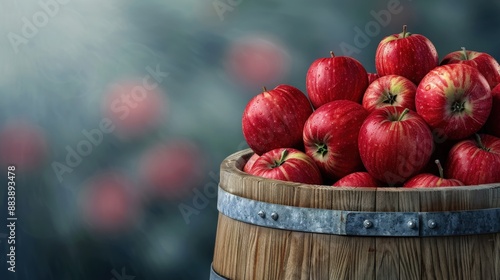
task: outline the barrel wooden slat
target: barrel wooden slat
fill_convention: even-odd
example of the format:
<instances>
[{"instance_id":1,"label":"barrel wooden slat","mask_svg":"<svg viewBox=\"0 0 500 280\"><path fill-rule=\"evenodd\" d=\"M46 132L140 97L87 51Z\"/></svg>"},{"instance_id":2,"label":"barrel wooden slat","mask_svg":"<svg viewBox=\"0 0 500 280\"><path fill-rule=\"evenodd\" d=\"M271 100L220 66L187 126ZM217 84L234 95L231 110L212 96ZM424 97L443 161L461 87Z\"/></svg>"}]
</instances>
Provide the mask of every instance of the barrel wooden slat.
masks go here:
<instances>
[{"instance_id":1,"label":"barrel wooden slat","mask_svg":"<svg viewBox=\"0 0 500 280\"><path fill-rule=\"evenodd\" d=\"M330 277L327 279L374 279L375 259L375 237L353 237L330 235L330 265L333 269L330 270ZM365 192L361 192L356 189L350 188L342 188L342 191L332 191L333 197L331 209L359 211L375 211L375 197L376 193L375 189L363 188Z\"/></svg>"},{"instance_id":2,"label":"barrel wooden slat","mask_svg":"<svg viewBox=\"0 0 500 280\"><path fill-rule=\"evenodd\" d=\"M376 257L376 262L375 266L376 270L376 279L399 280L400 267L399 258L400 260L398 242L393 239L395 238L377 237L375 245ZM399 212L399 190L392 188L387 188L376 191L376 212Z\"/></svg>"},{"instance_id":3,"label":"barrel wooden slat","mask_svg":"<svg viewBox=\"0 0 500 280\"><path fill-rule=\"evenodd\" d=\"M386 237L348 236L302 232L262 227L237 221L220 214L217 229L213 266L215 271L230 279L500 279L500 233L462 236L432 237ZM265 179L249 175L241 171L251 152L247 150L228 157L221 165L220 187L230 193L243 197L263 202L302 207L369 212L379 211L422 212L459 211L477 209L500 208L500 184L469 187L437 188L428 189L366 188L334 188L327 186L315 186Z\"/></svg>"},{"instance_id":4,"label":"barrel wooden slat","mask_svg":"<svg viewBox=\"0 0 500 280\"><path fill-rule=\"evenodd\" d=\"M328 251L330 240L329 235L310 233L300 233L296 236L301 236L304 241L304 252L296 252L303 255L304 255L302 264L303 270L300 278L284 278L287 279L328 279L329 269L329 249ZM319 188L310 190L301 188L296 190L296 199L293 205L301 207L309 207L330 209L332 204L332 195L327 188ZM294 236L295 232L290 235Z\"/></svg>"},{"instance_id":5,"label":"barrel wooden slat","mask_svg":"<svg viewBox=\"0 0 500 280\"><path fill-rule=\"evenodd\" d=\"M471 279L495 279L495 272L490 268L495 267L494 248L492 241L495 239L495 234L486 234L484 235L473 235L467 236L468 240L467 241L471 255L464 259L463 266L466 266L468 261L469 263L472 257L471 273ZM499 207L499 206L494 206L491 202L490 196L492 195L492 188L486 188L484 189L478 189L473 191L469 190L469 209L479 209Z\"/></svg>"},{"instance_id":6,"label":"barrel wooden slat","mask_svg":"<svg viewBox=\"0 0 500 280\"><path fill-rule=\"evenodd\" d=\"M463 254L463 247L466 237L461 236L455 237L431 237L422 239L423 267L423 279L465 279L463 273L464 269L461 268L460 254ZM430 212L452 210L460 210L466 207L465 198L466 190L462 189L455 191L448 190L422 192L420 201L421 203L421 211L426 211ZM456 201L453 203L449 202Z\"/></svg>"},{"instance_id":7,"label":"barrel wooden slat","mask_svg":"<svg viewBox=\"0 0 500 280\"><path fill-rule=\"evenodd\" d=\"M422 255L420 243L420 238L398 238L400 255L399 264L399 279L404 280L421 279L422 269L422 262L421 264ZM420 192L415 190L416 191L407 191L399 193L399 211L406 212L418 212L420 209Z\"/></svg>"}]
</instances>

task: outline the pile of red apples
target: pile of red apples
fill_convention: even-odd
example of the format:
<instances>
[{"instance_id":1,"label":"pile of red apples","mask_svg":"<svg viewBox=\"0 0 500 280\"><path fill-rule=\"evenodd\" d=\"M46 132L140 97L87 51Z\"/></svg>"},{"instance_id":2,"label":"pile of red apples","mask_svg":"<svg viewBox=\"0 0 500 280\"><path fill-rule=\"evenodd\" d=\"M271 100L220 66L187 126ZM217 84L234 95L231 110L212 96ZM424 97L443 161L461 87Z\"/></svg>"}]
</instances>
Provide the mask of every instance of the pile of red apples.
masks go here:
<instances>
[{"instance_id":1,"label":"pile of red apples","mask_svg":"<svg viewBox=\"0 0 500 280\"><path fill-rule=\"evenodd\" d=\"M350 187L440 187L500 183L500 67L497 61L487 53L462 49L448 54L440 61L435 47L429 39L422 35L409 33L404 25L403 32L385 37L379 44L375 56L376 73L368 73L360 62L349 56L335 56L332 51L329 57L316 59L306 73L306 94L291 85L279 85L273 89L265 89L249 101L242 116L242 130L247 143L254 153L245 164L244 171L250 174L266 178L308 184Z\"/></svg>"}]
</instances>

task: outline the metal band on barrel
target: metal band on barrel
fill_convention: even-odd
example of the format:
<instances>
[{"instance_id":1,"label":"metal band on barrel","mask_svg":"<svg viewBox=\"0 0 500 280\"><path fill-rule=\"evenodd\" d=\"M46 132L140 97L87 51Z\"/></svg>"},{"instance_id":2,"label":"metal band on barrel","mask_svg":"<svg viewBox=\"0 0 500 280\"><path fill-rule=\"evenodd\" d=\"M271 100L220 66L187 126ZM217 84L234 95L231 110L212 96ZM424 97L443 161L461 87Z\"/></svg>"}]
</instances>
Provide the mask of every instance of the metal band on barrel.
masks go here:
<instances>
[{"instance_id":1,"label":"metal band on barrel","mask_svg":"<svg viewBox=\"0 0 500 280\"><path fill-rule=\"evenodd\" d=\"M286 230L339 235L358 236L441 236L470 235L494 233L500 233L500 208L460 211L426 212L370 212L335 210L299 207L268 203L241 197L225 191L219 185L217 209L224 215L236 220L260 226Z\"/></svg>"},{"instance_id":2,"label":"metal band on barrel","mask_svg":"<svg viewBox=\"0 0 500 280\"><path fill-rule=\"evenodd\" d=\"M220 275L213 269L213 265L212 264L210 271L210 276L209 280L229 280L229 279L224 277Z\"/></svg>"}]
</instances>

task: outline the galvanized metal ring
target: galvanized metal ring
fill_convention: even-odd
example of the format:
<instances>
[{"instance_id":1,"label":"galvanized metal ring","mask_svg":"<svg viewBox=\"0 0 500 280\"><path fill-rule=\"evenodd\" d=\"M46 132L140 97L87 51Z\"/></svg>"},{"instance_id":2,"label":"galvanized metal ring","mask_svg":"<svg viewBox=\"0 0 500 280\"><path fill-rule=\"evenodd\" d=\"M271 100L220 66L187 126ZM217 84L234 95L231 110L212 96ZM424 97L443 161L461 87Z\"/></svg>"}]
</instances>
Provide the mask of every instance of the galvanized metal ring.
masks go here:
<instances>
[{"instance_id":1,"label":"galvanized metal ring","mask_svg":"<svg viewBox=\"0 0 500 280\"><path fill-rule=\"evenodd\" d=\"M213 267L213 265L211 265L210 273L210 277L209 280L229 280L229 279L224 277L220 275L216 272L215 271Z\"/></svg>"},{"instance_id":2,"label":"galvanized metal ring","mask_svg":"<svg viewBox=\"0 0 500 280\"><path fill-rule=\"evenodd\" d=\"M219 186L217 207L220 212L230 218L240 221L265 227L287 230L338 235L359 236L443 236L470 235L494 233L500 233L500 208L460 211L426 212L374 212L352 211L321 209L289 206L258 201L238 196L225 191Z\"/></svg>"}]
</instances>

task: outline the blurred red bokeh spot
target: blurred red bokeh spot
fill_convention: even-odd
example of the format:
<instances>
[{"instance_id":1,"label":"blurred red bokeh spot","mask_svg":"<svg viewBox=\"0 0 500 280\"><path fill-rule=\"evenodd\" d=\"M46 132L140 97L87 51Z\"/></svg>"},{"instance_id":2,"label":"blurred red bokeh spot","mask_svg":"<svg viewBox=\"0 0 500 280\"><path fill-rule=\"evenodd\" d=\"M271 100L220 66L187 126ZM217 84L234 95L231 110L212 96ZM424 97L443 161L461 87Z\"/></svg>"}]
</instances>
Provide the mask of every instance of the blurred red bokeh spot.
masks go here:
<instances>
[{"instance_id":1,"label":"blurred red bokeh spot","mask_svg":"<svg viewBox=\"0 0 500 280\"><path fill-rule=\"evenodd\" d=\"M0 163L7 165L14 165L18 169L27 171L31 171L41 166L47 155L47 142L44 130L37 125L36 125L24 120L13 120L6 123L0 130Z\"/></svg>"},{"instance_id":2,"label":"blurred red bokeh spot","mask_svg":"<svg viewBox=\"0 0 500 280\"><path fill-rule=\"evenodd\" d=\"M163 122L166 115L167 107L167 103L166 96L157 83L152 79L127 80L111 84L108 89L104 94L104 98L102 106L103 115L111 120L114 133L119 137L128 139L142 136L158 126Z\"/></svg>"},{"instance_id":3,"label":"blurred red bokeh spot","mask_svg":"<svg viewBox=\"0 0 500 280\"><path fill-rule=\"evenodd\" d=\"M191 190L203 179L205 167L205 158L201 148L190 140L186 139L177 139L166 143L162 143L154 145L142 155L139 164L139 169L140 175L143 181L148 188L148 193L155 196L157 195L163 198L178 198L190 194Z\"/></svg>"},{"instance_id":4,"label":"blurred red bokeh spot","mask_svg":"<svg viewBox=\"0 0 500 280\"><path fill-rule=\"evenodd\" d=\"M288 52L282 44L275 40L261 35L251 35L235 40L230 46L225 57L225 64L226 72L238 82L244 85L255 87L259 89L263 86L267 86L271 87L275 83L280 82L288 72L290 62L290 58Z\"/></svg>"},{"instance_id":5,"label":"blurred red bokeh spot","mask_svg":"<svg viewBox=\"0 0 500 280\"><path fill-rule=\"evenodd\" d=\"M82 216L88 228L98 233L116 233L130 228L136 223L139 215L140 206L138 196L133 192L132 183L129 178L122 174L113 172L98 175L90 179L88 183L84 185L80 197L80 207Z\"/></svg>"}]
</instances>

